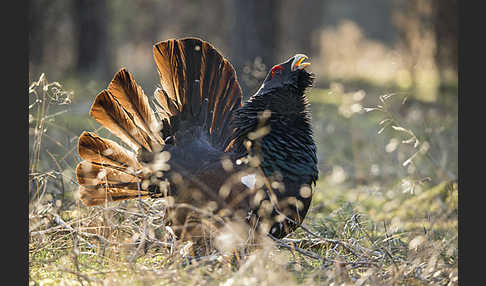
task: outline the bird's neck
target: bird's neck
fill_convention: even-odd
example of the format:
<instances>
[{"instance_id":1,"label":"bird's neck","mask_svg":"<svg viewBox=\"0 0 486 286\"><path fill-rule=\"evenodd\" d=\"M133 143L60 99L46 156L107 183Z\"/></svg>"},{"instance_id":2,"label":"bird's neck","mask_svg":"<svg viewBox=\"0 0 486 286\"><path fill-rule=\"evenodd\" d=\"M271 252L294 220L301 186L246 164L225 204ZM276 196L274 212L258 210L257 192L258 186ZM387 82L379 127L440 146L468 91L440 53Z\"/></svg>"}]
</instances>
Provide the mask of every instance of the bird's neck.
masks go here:
<instances>
[{"instance_id":1,"label":"bird's neck","mask_svg":"<svg viewBox=\"0 0 486 286\"><path fill-rule=\"evenodd\" d=\"M308 108L308 103L303 91L293 88L281 88L266 92L259 92L252 96L248 101L238 112L235 122L236 125L248 127L256 127L266 125L270 125L274 126L285 125L295 120L300 121L310 121L308 119L310 115ZM304 127L299 125L300 126L295 126L299 129Z\"/></svg>"},{"instance_id":2,"label":"bird's neck","mask_svg":"<svg viewBox=\"0 0 486 286\"><path fill-rule=\"evenodd\" d=\"M240 146L240 151L244 151L244 140L252 140L252 147L250 153L255 153L262 159L261 166L267 176L275 172L279 172L287 178L298 180L304 176L309 185L317 176L315 146L312 136L312 132L307 100L304 94L297 94L288 89L285 89L262 95L256 93L237 113L234 123L236 128L237 142Z\"/></svg>"}]
</instances>

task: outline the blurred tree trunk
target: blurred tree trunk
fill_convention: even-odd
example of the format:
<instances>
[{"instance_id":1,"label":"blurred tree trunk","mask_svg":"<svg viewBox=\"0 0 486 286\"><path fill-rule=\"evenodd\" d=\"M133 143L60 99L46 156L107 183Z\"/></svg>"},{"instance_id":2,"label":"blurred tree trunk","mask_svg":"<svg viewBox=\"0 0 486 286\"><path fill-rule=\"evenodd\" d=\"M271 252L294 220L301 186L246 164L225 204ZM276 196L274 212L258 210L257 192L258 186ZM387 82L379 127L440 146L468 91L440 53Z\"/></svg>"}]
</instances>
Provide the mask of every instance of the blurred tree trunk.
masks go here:
<instances>
[{"instance_id":1,"label":"blurred tree trunk","mask_svg":"<svg viewBox=\"0 0 486 286\"><path fill-rule=\"evenodd\" d=\"M63 74L70 70L72 63L71 57L73 48L72 25L72 13L70 13L73 5L72 1L55 0L30 0L29 7L29 81L37 80L41 73L46 73L49 79L58 78Z\"/></svg>"},{"instance_id":2,"label":"blurred tree trunk","mask_svg":"<svg viewBox=\"0 0 486 286\"><path fill-rule=\"evenodd\" d=\"M77 36L77 59L75 68L78 73L86 75L95 73L103 77L107 75L111 70L111 63L108 50L109 46L108 31L108 17L107 0L75 0L74 7L74 30Z\"/></svg>"},{"instance_id":3,"label":"blurred tree trunk","mask_svg":"<svg viewBox=\"0 0 486 286\"><path fill-rule=\"evenodd\" d=\"M252 95L258 88L267 72L273 65L278 63L278 59L276 54L278 39L278 17L280 5L280 0L248 0L244 1L238 0L233 0L229 2L228 16L232 21L230 24L231 54L231 61L235 68L237 73L239 82L242 87L245 98Z\"/></svg>"},{"instance_id":4,"label":"blurred tree trunk","mask_svg":"<svg viewBox=\"0 0 486 286\"><path fill-rule=\"evenodd\" d=\"M31 47L29 50L29 61L34 64L39 64L42 60L44 46L43 37L43 32L46 28L45 25L40 25L43 19L45 19L47 10L49 10L44 7L48 7L49 2L41 0L34 1L30 0L29 3L29 44Z\"/></svg>"},{"instance_id":5,"label":"blurred tree trunk","mask_svg":"<svg viewBox=\"0 0 486 286\"><path fill-rule=\"evenodd\" d=\"M434 38L432 7L432 2L428 0L401 0L395 2L394 16L393 19L394 23L398 29L399 41L399 45L405 55L404 57L406 68L410 74L411 78L411 87L416 97L424 99L434 100L437 93L434 85L434 90L426 89L423 78L423 71L431 70L433 68L430 65L434 64L435 41Z\"/></svg>"},{"instance_id":6,"label":"blurred tree trunk","mask_svg":"<svg viewBox=\"0 0 486 286\"><path fill-rule=\"evenodd\" d=\"M301 0L297 1L293 0L282 0L279 19L279 25L282 30L280 34L280 61L285 60L297 53L302 53L311 56L319 53L319 33L321 26L324 5L326 4L326 0Z\"/></svg>"},{"instance_id":7,"label":"blurred tree trunk","mask_svg":"<svg viewBox=\"0 0 486 286\"><path fill-rule=\"evenodd\" d=\"M445 78L444 75L444 70L448 68L452 69L453 71L457 73L458 61L458 23L457 0L432 0L434 26L436 45L436 62L441 78L441 87L443 87Z\"/></svg>"}]
</instances>

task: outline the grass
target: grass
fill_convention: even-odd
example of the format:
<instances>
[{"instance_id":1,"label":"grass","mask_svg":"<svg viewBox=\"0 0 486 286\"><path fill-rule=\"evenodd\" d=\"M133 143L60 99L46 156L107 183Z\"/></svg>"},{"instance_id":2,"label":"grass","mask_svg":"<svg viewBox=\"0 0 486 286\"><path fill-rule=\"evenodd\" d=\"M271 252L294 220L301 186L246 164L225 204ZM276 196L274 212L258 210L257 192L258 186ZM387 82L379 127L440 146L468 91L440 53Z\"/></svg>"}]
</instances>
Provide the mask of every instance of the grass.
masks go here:
<instances>
[{"instance_id":1,"label":"grass","mask_svg":"<svg viewBox=\"0 0 486 286\"><path fill-rule=\"evenodd\" d=\"M447 99L432 106L409 98L403 104L406 92L396 96L381 96L346 85L332 83L328 89L314 89L310 95L318 153L320 174L309 213L304 226L280 241L264 240L250 247L249 253L217 252L197 260L191 260L191 244L174 240L166 224L161 200L130 201L89 208L79 204L73 168L78 160L72 135L82 128L93 129L93 123L65 112L70 94L59 84L50 84L45 77L31 87L31 130L29 234L29 285L312 285L458 285L458 242L457 197L457 113ZM384 125L389 126L379 132Z\"/></svg>"}]
</instances>

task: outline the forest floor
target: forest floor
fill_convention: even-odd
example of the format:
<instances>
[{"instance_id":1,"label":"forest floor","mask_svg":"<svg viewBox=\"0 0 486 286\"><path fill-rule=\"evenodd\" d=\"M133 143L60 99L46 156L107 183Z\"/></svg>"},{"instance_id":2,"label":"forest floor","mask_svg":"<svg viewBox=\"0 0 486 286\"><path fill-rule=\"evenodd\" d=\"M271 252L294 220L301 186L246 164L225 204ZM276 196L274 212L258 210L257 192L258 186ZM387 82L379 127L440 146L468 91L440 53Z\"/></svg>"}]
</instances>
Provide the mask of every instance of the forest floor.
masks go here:
<instances>
[{"instance_id":1,"label":"forest floor","mask_svg":"<svg viewBox=\"0 0 486 286\"><path fill-rule=\"evenodd\" d=\"M191 259L191 243L173 241L170 229L165 226L162 200L131 201L90 208L81 205L76 198L76 185L72 163L62 163L66 155L52 154L41 147L39 133L32 132L31 183L35 182L36 197L31 200L29 210L29 285L305 285L458 285L458 218L457 151L457 98L427 103L401 97L395 100L395 94L375 94L358 89L344 90L339 84L327 89L314 89L310 96L319 161L320 177L315 188L311 208L301 228L280 241L265 240L247 247L248 252L216 251L197 260ZM54 125L50 125L51 132L57 131L55 126L69 126L68 122L79 121L61 114ZM29 119L34 126L37 119L50 116L40 108ZM60 148L74 157L76 140L68 140L71 145ZM40 162L48 160L60 163L49 169ZM240 245L237 234L228 238L236 248Z\"/></svg>"}]
</instances>

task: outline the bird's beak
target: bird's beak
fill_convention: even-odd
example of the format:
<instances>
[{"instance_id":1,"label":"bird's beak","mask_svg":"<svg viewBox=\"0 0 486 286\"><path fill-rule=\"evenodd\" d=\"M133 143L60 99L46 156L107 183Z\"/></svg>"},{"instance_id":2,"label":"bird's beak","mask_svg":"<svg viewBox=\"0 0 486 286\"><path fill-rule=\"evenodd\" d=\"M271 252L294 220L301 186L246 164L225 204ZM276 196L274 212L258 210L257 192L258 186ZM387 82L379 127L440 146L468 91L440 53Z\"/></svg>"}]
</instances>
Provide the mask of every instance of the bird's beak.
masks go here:
<instances>
[{"instance_id":1,"label":"bird's beak","mask_svg":"<svg viewBox=\"0 0 486 286\"><path fill-rule=\"evenodd\" d=\"M298 54L294 56L294 60L292 61L291 70L294 71L302 69L312 64L309 62L304 62L304 61L309 58L306 55L302 54Z\"/></svg>"}]
</instances>

